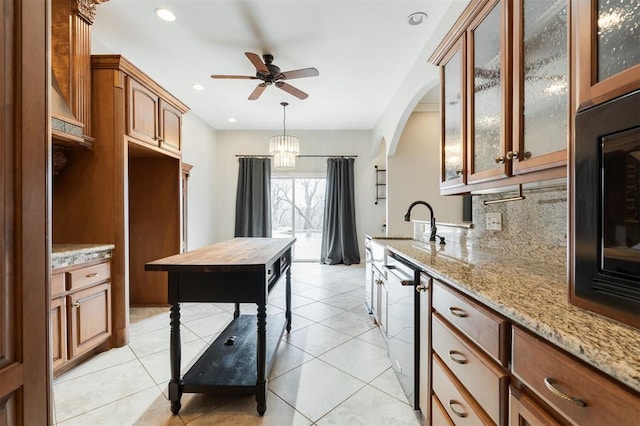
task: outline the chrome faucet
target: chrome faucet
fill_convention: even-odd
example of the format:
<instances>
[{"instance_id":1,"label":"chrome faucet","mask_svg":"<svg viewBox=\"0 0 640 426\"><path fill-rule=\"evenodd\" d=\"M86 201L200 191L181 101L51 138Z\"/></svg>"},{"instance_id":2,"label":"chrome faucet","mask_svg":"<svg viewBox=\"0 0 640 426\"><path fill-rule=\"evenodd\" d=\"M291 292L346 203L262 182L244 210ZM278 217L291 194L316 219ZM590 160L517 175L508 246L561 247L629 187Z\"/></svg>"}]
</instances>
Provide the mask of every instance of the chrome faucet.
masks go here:
<instances>
[{"instance_id":1,"label":"chrome faucet","mask_svg":"<svg viewBox=\"0 0 640 426\"><path fill-rule=\"evenodd\" d=\"M436 232L437 234L436 220L434 216L433 208L427 202L418 200L413 202L409 207L403 219L408 222L410 221L410 214L414 206L420 204L424 205L429 209L431 218L430 221L430 236L429 241L436 241ZM441 244L444 244L444 238L440 237Z\"/></svg>"}]
</instances>

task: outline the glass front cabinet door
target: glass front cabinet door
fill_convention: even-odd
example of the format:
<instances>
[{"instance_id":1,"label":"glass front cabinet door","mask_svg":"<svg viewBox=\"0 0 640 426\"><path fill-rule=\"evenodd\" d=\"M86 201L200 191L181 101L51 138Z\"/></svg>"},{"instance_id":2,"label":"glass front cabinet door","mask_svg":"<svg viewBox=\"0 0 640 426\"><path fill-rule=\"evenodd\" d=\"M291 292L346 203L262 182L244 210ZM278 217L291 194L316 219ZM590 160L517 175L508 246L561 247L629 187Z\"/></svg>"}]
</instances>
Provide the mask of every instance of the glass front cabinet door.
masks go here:
<instances>
[{"instance_id":1,"label":"glass front cabinet door","mask_svg":"<svg viewBox=\"0 0 640 426\"><path fill-rule=\"evenodd\" d=\"M513 137L512 148L505 157L512 162L512 171L514 175L560 166L566 164L569 130L568 126L569 110L569 60L567 0L515 0L515 6L513 54L514 61L513 76Z\"/></svg>"},{"instance_id":2,"label":"glass front cabinet door","mask_svg":"<svg viewBox=\"0 0 640 426\"><path fill-rule=\"evenodd\" d=\"M580 110L587 108L633 91L640 88L640 1L634 0L573 0L577 10L578 76L578 101Z\"/></svg>"},{"instance_id":3,"label":"glass front cabinet door","mask_svg":"<svg viewBox=\"0 0 640 426\"><path fill-rule=\"evenodd\" d=\"M508 86L508 62L507 37L506 0L494 0L488 2L471 24L467 32L467 39L469 43L468 56L469 83L468 122L468 136L470 140L470 148L467 161L469 184L507 177L510 165L506 158L506 154L509 149L507 145L507 135L509 119L505 91Z\"/></svg>"},{"instance_id":4,"label":"glass front cabinet door","mask_svg":"<svg viewBox=\"0 0 640 426\"><path fill-rule=\"evenodd\" d=\"M465 75L464 62L465 48L464 37L461 37L447 54L444 59L441 68L441 120L442 137L441 156L441 189L458 187L466 183L465 174L465 104Z\"/></svg>"}]
</instances>

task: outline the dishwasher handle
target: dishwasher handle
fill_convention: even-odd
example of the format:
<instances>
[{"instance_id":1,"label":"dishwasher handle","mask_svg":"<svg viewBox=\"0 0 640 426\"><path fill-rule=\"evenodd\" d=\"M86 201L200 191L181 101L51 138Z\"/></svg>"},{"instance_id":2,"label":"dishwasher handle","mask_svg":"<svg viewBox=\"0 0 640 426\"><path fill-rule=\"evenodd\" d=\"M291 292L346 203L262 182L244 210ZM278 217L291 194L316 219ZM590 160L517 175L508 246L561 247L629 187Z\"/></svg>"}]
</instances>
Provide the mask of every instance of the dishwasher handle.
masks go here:
<instances>
[{"instance_id":1,"label":"dishwasher handle","mask_svg":"<svg viewBox=\"0 0 640 426\"><path fill-rule=\"evenodd\" d=\"M384 265L383 268L385 269L396 278L400 281L401 285L406 286L413 286L415 285L415 281L413 277L409 278L399 270L396 266L392 265ZM402 274L403 276L400 275Z\"/></svg>"}]
</instances>

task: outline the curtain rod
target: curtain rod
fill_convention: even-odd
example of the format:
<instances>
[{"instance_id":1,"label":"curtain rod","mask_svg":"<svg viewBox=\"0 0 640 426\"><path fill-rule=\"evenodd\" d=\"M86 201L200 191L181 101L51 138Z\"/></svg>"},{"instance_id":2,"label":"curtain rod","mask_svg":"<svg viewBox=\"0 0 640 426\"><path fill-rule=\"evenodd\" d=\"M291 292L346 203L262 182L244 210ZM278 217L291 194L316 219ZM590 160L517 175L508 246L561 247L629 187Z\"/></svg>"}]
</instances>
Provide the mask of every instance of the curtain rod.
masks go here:
<instances>
[{"instance_id":1,"label":"curtain rod","mask_svg":"<svg viewBox=\"0 0 640 426\"><path fill-rule=\"evenodd\" d=\"M296 155L296 157L300 158L305 157L309 158L310 157L314 157L337 158L356 158L359 156L357 155ZM234 156L242 158L271 158L274 156L272 155L267 155L269 154L261 155L243 155L237 154Z\"/></svg>"}]
</instances>

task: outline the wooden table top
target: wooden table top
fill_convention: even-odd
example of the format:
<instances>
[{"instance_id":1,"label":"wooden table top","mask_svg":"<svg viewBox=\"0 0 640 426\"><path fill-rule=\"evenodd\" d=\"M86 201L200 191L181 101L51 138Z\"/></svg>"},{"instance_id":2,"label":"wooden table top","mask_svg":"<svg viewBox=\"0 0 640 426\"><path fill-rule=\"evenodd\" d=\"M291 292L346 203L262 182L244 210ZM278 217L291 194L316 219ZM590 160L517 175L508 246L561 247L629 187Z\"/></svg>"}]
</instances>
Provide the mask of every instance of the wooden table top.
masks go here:
<instances>
[{"instance_id":1,"label":"wooden table top","mask_svg":"<svg viewBox=\"0 0 640 426\"><path fill-rule=\"evenodd\" d=\"M192 272L209 272L262 270L267 265L272 263L286 252L295 242L296 238L235 238L187 252L156 260L145 264L145 271Z\"/></svg>"}]
</instances>

